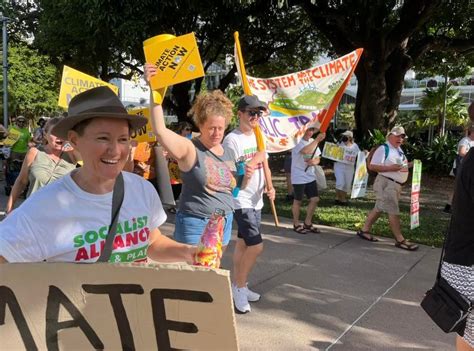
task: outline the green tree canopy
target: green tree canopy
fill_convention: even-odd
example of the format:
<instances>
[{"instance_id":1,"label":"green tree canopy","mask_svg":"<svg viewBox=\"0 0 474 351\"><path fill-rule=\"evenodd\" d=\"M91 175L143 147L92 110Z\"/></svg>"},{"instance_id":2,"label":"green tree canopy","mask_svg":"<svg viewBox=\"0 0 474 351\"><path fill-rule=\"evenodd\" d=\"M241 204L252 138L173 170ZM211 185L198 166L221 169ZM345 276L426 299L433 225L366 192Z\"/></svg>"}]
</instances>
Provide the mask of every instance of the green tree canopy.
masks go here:
<instances>
[{"instance_id":1,"label":"green tree canopy","mask_svg":"<svg viewBox=\"0 0 474 351\"><path fill-rule=\"evenodd\" d=\"M161 33L180 35L195 31L201 56L206 71L214 62L225 64L226 55L233 54L233 31L239 31L247 69L253 74L285 74L291 71L309 67L318 54L319 37L306 16L297 7L283 10L276 4L260 1L256 3L183 0L179 1L127 0L116 2L105 0L37 0L36 18L31 18L35 38L34 45L51 56L58 67L65 64L107 81L113 78L129 79L135 74L141 74L144 61L142 43L145 39ZM192 82L180 83L171 89L171 97L166 103L183 119L189 109L193 95L191 91L200 91L202 78ZM235 78L235 64L221 81L219 89L224 90Z\"/></svg>"},{"instance_id":2,"label":"green tree canopy","mask_svg":"<svg viewBox=\"0 0 474 351\"><path fill-rule=\"evenodd\" d=\"M288 1L289 5L301 6L308 15L317 30L324 35L331 44L331 52L339 56L360 47L364 48L364 53L355 72L358 80L358 90L356 100L355 116L359 134L364 134L371 128L386 128L395 121L406 72L427 53L442 52L447 56L457 52L459 56L468 57L474 53L474 21L472 14L474 10L472 1L458 0L378 0L371 1L358 0L296 0ZM438 61L431 64L438 65Z\"/></svg>"},{"instance_id":3,"label":"green tree canopy","mask_svg":"<svg viewBox=\"0 0 474 351\"><path fill-rule=\"evenodd\" d=\"M9 84L9 109L10 115L24 115L30 118L51 114L57 111L58 91L59 86L58 83L59 77L56 67L50 63L49 57L38 53L38 51L30 48L25 44L19 43L14 43L10 45L8 52L9 56L9 74L8 78ZM3 89L3 77L2 75L0 85Z\"/></svg>"}]
</instances>

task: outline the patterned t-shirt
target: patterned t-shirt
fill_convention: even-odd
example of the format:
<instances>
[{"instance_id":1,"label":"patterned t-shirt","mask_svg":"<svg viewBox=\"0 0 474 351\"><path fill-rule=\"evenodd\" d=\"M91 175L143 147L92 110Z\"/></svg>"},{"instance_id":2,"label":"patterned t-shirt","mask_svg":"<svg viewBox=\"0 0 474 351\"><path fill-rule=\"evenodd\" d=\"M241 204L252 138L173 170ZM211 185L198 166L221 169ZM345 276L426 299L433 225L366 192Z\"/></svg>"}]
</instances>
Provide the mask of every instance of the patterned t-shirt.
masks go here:
<instances>
[{"instance_id":1,"label":"patterned t-shirt","mask_svg":"<svg viewBox=\"0 0 474 351\"><path fill-rule=\"evenodd\" d=\"M0 223L0 255L10 262L40 262L45 260L51 262L66 262L89 263L96 262L99 257L107 235L111 219L112 192L98 195L85 192L73 180L70 173L51 184L37 191ZM124 199L120 211L110 262L133 262L146 261L150 232L162 224L167 219L159 197L151 183L132 173L122 172L124 180Z\"/></svg>"},{"instance_id":2,"label":"patterned t-shirt","mask_svg":"<svg viewBox=\"0 0 474 351\"><path fill-rule=\"evenodd\" d=\"M236 186L234 154L229 148L224 147L224 154L221 156L214 155L197 139L193 139L197 154L197 158L196 163L191 170L185 172L181 171L181 177L183 184L179 205L179 211L203 217L210 217L216 208L224 210L227 215L233 211L233 206L232 189Z\"/></svg>"}]
</instances>

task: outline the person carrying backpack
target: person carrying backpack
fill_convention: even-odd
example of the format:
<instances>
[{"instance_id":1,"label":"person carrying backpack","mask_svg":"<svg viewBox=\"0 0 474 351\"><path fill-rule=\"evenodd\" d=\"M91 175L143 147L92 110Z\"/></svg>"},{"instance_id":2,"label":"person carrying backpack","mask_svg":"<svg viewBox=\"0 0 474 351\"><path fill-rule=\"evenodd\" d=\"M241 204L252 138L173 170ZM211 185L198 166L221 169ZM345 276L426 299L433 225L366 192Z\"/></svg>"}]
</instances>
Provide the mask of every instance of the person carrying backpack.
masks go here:
<instances>
[{"instance_id":1,"label":"person carrying backpack","mask_svg":"<svg viewBox=\"0 0 474 351\"><path fill-rule=\"evenodd\" d=\"M400 126L396 126L388 133L386 143L378 147L375 151L368 166L370 170L378 173L373 185L376 196L376 202L374 207L369 213L362 229L356 233L362 239L374 242L378 241L370 231L373 225L383 212L388 213L390 227L396 241L395 246L401 249L412 251L417 249L418 245L410 242L404 238L400 228L399 204L399 200L403 184L407 181L409 173L408 168L412 167L413 163L408 161L401 147L406 136L404 128Z\"/></svg>"}]
</instances>

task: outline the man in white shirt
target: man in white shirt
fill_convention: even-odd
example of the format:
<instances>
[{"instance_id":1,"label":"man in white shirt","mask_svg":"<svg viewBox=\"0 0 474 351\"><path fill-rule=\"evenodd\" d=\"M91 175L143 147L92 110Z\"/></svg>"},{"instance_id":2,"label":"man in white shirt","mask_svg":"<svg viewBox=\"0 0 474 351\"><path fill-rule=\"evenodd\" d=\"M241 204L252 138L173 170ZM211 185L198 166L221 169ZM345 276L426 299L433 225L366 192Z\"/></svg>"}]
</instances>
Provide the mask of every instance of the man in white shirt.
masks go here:
<instances>
[{"instance_id":1,"label":"man in white shirt","mask_svg":"<svg viewBox=\"0 0 474 351\"><path fill-rule=\"evenodd\" d=\"M261 210L263 206L263 196L265 185L267 194L270 199L274 201L275 193L271 179L271 173L266 160L266 153L257 150L257 143L254 131L262 114L266 109L266 105L253 95L243 97L239 100L238 109L239 127L235 129L225 137L223 145L234 151L235 161L242 160L245 164L245 173L238 193L234 195L234 214L238 227L238 237L233 256L233 275L232 290L235 309L239 313L246 313L252 311L249 302L257 302L261 296L248 288L247 279L256 262L257 258L263 252L263 242L260 228L261 224ZM265 171L269 176L266 180Z\"/></svg>"},{"instance_id":2,"label":"man in white shirt","mask_svg":"<svg viewBox=\"0 0 474 351\"><path fill-rule=\"evenodd\" d=\"M294 191L294 198L292 207L293 221L293 230L300 234L306 234L311 232L316 233L320 232L318 228L312 224L312 219L319 200L318 191L313 166L319 164L321 152L317 145L325 138L325 133L321 133L314 139L311 138L317 129L315 123L311 123L307 127L302 139L292 150L291 178ZM309 200L306 217L302 225L300 224L299 219L301 205L303 198L305 194Z\"/></svg>"},{"instance_id":3,"label":"man in white shirt","mask_svg":"<svg viewBox=\"0 0 474 351\"><path fill-rule=\"evenodd\" d=\"M399 200L403 184L407 181L409 175L408 168L413 166L409 163L402 150L401 146L406 136L404 128L400 126L395 126L388 134L386 143L378 147L374 153L369 166L369 169L378 173L373 186L376 197L376 202L374 207L368 215L362 230L358 231L357 234L360 238L370 241L378 241L370 232L372 226L383 212L388 213L390 227L394 236L396 241L395 246L399 248L411 251L416 250L419 246L406 240L401 232L399 210Z\"/></svg>"}]
</instances>

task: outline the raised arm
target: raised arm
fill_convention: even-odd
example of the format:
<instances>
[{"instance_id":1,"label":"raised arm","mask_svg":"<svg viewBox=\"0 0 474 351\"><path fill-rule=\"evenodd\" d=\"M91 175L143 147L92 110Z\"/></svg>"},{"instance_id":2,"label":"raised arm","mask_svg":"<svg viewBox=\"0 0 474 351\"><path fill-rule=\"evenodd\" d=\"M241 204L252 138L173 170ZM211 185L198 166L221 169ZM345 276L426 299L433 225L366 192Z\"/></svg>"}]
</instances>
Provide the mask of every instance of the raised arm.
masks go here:
<instances>
[{"instance_id":1,"label":"raised arm","mask_svg":"<svg viewBox=\"0 0 474 351\"><path fill-rule=\"evenodd\" d=\"M191 169L195 164L197 155L193 143L188 139L179 135L166 127L164 117L162 106L154 103L152 91L150 94L150 113L153 130L156 135L159 142L169 153L171 157L177 160L180 170L187 171ZM150 82L150 78L156 74L156 66L147 63L145 66L145 78L147 82Z\"/></svg>"},{"instance_id":2,"label":"raised arm","mask_svg":"<svg viewBox=\"0 0 474 351\"><path fill-rule=\"evenodd\" d=\"M301 149L300 153L303 154L312 154L321 141L324 140L324 139L326 135L325 133L319 133L315 139L310 143Z\"/></svg>"}]
</instances>

